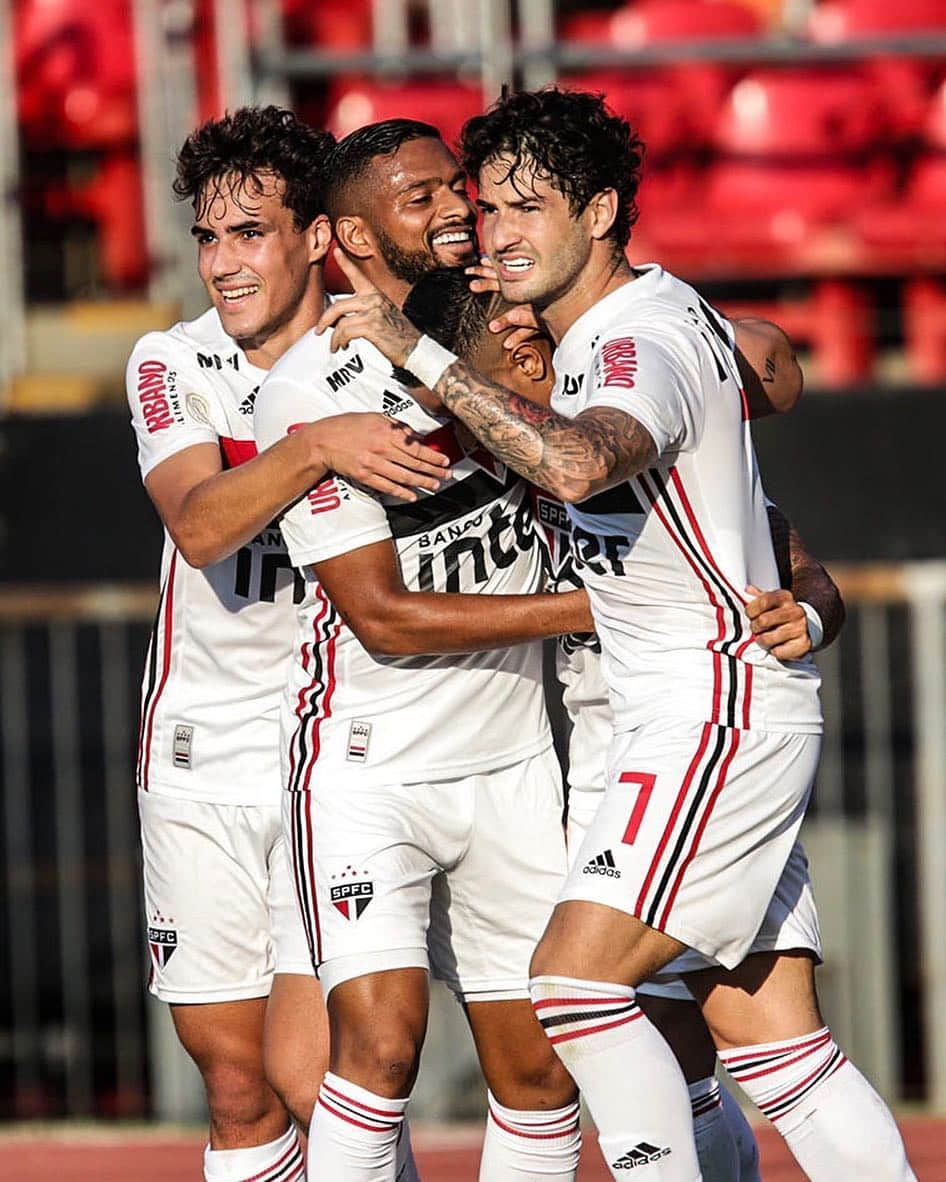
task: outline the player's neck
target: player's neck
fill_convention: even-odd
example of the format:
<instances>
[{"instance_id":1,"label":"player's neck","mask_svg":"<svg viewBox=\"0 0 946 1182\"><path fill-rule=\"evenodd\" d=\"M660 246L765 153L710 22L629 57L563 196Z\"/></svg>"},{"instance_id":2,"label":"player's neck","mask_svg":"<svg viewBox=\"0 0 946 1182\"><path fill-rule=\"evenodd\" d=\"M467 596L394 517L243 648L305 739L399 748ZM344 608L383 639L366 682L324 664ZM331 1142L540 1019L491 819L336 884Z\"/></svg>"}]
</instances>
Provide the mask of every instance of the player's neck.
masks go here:
<instances>
[{"instance_id":1,"label":"player's neck","mask_svg":"<svg viewBox=\"0 0 946 1182\"><path fill-rule=\"evenodd\" d=\"M569 288L558 299L543 310L542 318L557 345L570 327L588 310L616 289L635 279L635 274L623 255L615 258L609 245L606 250L595 251Z\"/></svg>"},{"instance_id":2,"label":"player's neck","mask_svg":"<svg viewBox=\"0 0 946 1182\"><path fill-rule=\"evenodd\" d=\"M315 327L322 313L325 303L324 287L320 277L311 283L305 296L285 320L271 329L263 338L237 341L251 364L261 369L268 370L306 333Z\"/></svg>"}]
</instances>

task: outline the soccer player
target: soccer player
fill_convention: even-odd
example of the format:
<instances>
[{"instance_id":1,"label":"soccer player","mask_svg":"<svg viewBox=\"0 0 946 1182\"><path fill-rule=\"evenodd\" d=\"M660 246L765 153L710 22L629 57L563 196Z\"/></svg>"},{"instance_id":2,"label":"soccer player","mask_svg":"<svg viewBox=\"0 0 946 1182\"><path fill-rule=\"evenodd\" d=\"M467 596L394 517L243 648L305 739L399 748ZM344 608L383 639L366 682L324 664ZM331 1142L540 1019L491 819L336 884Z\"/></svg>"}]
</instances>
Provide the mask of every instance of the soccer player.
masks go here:
<instances>
[{"instance_id":1,"label":"soccer player","mask_svg":"<svg viewBox=\"0 0 946 1182\"><path fill-rule=\"evenodd\" d=\"M463 274L441 270L424 277L410 292L403 309L413 324L494 381L540 404L547 404L552 392L551 341L534 321L527 335L517 327L525 318L512 315L490 281L493 274L487 267L475 269L485 280L475 292ZM687 1080L699 1163L705 1182L758 1182L758 1145L737 1103L715 1078L716 1052L702 1016L682 980L643 983L637 992L638 1002L671 1045ZM612 723L597 637L592 633L559 637L556 647L557 672L564 689L563 702L571 724L568 745L568 851L572 862L605 792L605 763ZM783 578L793 588L758 596L746 606L759 642L781 657L801 657L812 647L809 619L795 598L808 602L816 622L826 621L821 644L833 642L843 620L843 603L828 573L808 552L774 505L768 511ZM774 401L786 410L797 400L801 377L788 341L774 325L754 321L736 324L738 361L758 414L772 412ZM569 521L562 504L536 489L535 511L547 539L551 586L561 589L583 586L572 557ZM803 947L814 955L821 955L816 919L807 883L796 900L791 894L798 876L786 875L778 893L785 912L776 929L779 948ZM605 859L593 866L593 873L614 874ZM763 398L763 377L771 377L772 392ZM800 848L792 853L796 865L804 865Z\"/></svg>"},{"instance_id":2,"label":"soccer player","mask_svg":"<svg viewBox=\"0 0 946 1182\"><path fill-rule=\"evenodd\" d=\"M128 362L127 385L143 480L165 526L160 602L143 682L138 772L147 928L152 957L151 990L170 1005L178 1038L202 1071L210 1112L210 1141L204 1157L204 1177L215 1182L301 1178L301 1152L287 1111L307 1125L326 1054L326 1024L281 838L278 711L301 588L272 519L330 470L343 471L381 491L413 499L412 487L438 488L443 458L413 441L407 429L380 415L345 415L306 425L258 456L251 429L257 388L274 360L315 323L320 309L315 278L330 236L319 202L324 159L333 142L282 109L243 109L204 126L189 138L180 152L175 192L193 202L198 267L212 306L199 319L142 337Z\"/></svg>"},{"instance_id":3,"label":"soccer player","mask_svg":"<svg viewBox=\"0 0 946 1182\"><path fill-rule=\"evenodd\" d=\"M568 504L581 574L591 598L614 718L606 791L532 963L531 992L537 1015L587 1099L613 1176L638 1168L642 1177L688 1182L699 1177L686 1091L677 1062L635 1002L635 987L668 965L685 970L726 1066L777 1126L809 1178L913 1179L899 1134L884 1103L836 1045L817 1007L812 957L774 951L766 917L795 843L817 765L821 728L817 672L809 659L783 661L754 640L747 609L753 588L779 584L730 327L693 289L654 265L631 269L623 253L634 217L642 147L625 121L610 113L599 96L550 90L509 96L464 128L464 161L478 180L486 249L508 300L533 304L557 343L552 409L537 406L487 379L415 328L351 267L356 297L323 313L319 327L339 350L364 337L435 392L495 455ZM613 489L608 512L584 514L580 503ZM583 873L601 857L614 864L614 876Z\"/></svg>"},{"instance_id":4,"label":"soccer player","mask_svg":"<svg viewBox=\"0 0 946 1182\"><path fill-rule=\"evenodd\" d=\"M366 341L332 355L328 336L307 335L275 365L259 393L255 426L260 447L277 443L296 422L348 410L385 408L450 457L452 476L439 490L405 507L339 477L323 482L284 514L280 523L294 564L306 574L297 654L283 708L286 818L297 882L331 1022L331 1058L310 1128L311 1177L326 1181L394 1179L393 1152L416 1072L427 1018L428 969L448 983L464 1004L491 1095L480 1177L498 1182L534 1176L565 1181L574 1178L580 1144L575 1088L534 1018L528 996L528 962L565 872L561 782L543 702L541 638L591 626L584 593L540 594L544 565L525 482L470 441L465 446L449 416L431 413L432 395L419 387L407 388ZM330 160L328 202L337 235L397 294L405 289L397 260L413 253L424 270L449 252L455 265L472 258L472 213L457 165L432 127L398 122L344 140Z\"/></svg>"}]
</instances>

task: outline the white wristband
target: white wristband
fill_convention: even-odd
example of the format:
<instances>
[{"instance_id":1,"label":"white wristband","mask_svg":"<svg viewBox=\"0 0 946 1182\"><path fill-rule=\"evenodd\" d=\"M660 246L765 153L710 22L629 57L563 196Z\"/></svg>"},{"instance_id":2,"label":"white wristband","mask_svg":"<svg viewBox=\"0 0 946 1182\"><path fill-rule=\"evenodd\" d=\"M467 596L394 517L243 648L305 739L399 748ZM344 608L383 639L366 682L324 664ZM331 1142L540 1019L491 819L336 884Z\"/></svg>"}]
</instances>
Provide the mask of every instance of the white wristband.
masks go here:
<instances>
[{"instance_id":1,"label":"white wristband","mask_svg":"<svg viewBox=\"0 0 946 1182\"><path fill-rule=\"evenodd\" d=\"M457 356L427 335L422 335L404 363L403 368L413 374L425 387L432 390L448 367L458 360Z\"/></svg>"},{"instance_id":2,"label":"white wristband","mask_svg":"<svg viewBox=\"0 0 946 1182\"><path fill-rule=\"evenodd\" d=\"M824 627L820 616L816 609L809 603L805 601L797 601L807 619L807 629L813 651L817 651L822 646L824 638Z\"/></svg>"}]
</instances>

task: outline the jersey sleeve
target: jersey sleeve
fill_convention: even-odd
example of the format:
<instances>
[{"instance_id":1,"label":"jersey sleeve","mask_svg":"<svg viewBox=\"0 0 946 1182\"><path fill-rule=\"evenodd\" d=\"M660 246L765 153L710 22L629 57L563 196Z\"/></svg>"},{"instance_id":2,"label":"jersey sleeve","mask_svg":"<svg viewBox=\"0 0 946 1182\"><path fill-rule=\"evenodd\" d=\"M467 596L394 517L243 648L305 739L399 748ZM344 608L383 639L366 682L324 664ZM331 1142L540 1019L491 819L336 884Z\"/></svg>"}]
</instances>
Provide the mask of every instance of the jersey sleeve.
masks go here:
<instances>
[{"instance_id":1,"label":"jersey sleeve","mask_svg":"<svg viewBox=\"0 0 946 1182\"><path fill-rule=\"evenodd\" d=\"M137 442L139 466L143 480L161 461L195 444L219 443L221 424L215 424L216 396L184 349L168 333L152 332L140 339L130 356L126 370L126 392Z\"/></svg>"},{"instance_id":2,"label":"jersey sleeve","mask_svg":"<svg viewBox=\"0 0 946 1182\"><path fill-rule=\"evenodd\" d=\"M385 509L374 496L359 486L330 472L322 481L291 506L280 519L280 526L293 566L301 567L322 561L392 536ZM254 416L254 430L260 452L302 425L338 414L345 410L318 377L303 381L281 372L277 368L264 381L258 394Z\"/></svg>"},{"instance_id":3,"label":"jersey sleeve","mask_svg":"<svg viewBox=\"0 0 946 1182\"><path fill-rule=\"evenodd\" d=\"M621 334L619 329L598 343L594 354L590 376L590 393L584 409L599 406L611 407L625 412L643 425L653 438L658 454L686 449L694 444L701 432L704 411L703 394L700 381L695 380L689 366L658 341L637 335Z\"/></svg>"}]
</instances>

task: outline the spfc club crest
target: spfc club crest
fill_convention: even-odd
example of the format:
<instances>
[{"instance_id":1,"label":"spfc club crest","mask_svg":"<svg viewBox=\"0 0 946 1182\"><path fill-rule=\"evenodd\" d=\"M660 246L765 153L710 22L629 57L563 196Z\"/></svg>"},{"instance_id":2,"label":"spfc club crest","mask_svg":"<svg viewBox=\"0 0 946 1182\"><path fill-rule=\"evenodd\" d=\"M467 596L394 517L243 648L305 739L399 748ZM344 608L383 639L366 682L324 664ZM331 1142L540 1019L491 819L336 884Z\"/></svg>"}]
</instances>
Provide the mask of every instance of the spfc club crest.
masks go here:
<instances>
[{"instance_id":1,"label":"spfc club crest","mask_svg":"<svg viewBox=\"0 0 946 1182\"><path fill-rule=\"evenodd\" d=\"M176 929L160 927L148 926L148 938L151 954L156 966L161 969L166 966L178 946L178 934Z\"/></svg>"},{"instance_id":2,"label":"spfc club crest","mask_svg":"<svg viewBox=\"0 0 946 1182\"><path fill-rule=\"evenodd\" d=\"M339 913L349 920L357 920L367 907L373 896L373 883L369 881L353 881L339 884L330 888L330 898L333 905Z\"/></svg>"}]
</instances>

